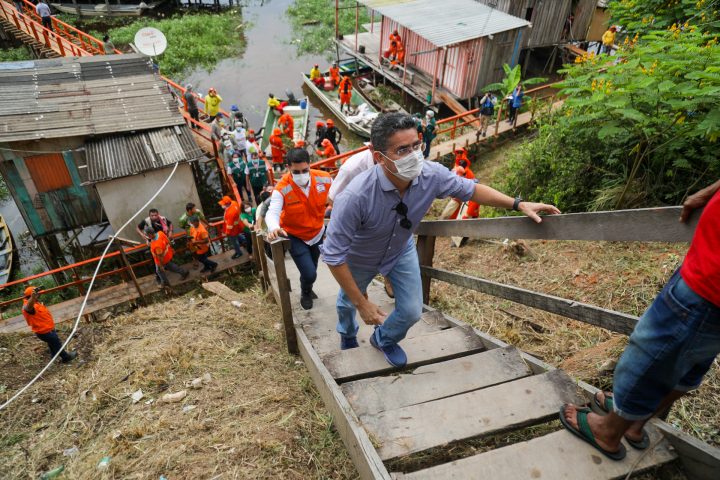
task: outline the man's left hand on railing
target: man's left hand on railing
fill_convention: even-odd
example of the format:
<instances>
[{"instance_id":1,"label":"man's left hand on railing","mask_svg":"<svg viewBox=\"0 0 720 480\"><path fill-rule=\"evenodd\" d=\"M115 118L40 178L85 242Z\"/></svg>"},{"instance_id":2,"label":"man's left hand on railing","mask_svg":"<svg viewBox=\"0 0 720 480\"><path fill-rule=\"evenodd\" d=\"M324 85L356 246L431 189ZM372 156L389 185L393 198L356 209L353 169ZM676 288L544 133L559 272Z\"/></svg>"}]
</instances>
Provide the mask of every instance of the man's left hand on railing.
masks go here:
<instances>
[{"instance_id":1,"label":"man's left hand on railing","mask_svg":"<svg viewBox=\"0 0 720 480\"><path fill-rule=\"evenodd\" d=\"M553 205L551 205L540 203L529 202L521 201L518 206L518 210L533 220L537 223L541 223L542 220L539 214L542 213L553 215L560 214L561 212L558 208Z\"/></svg>"}]
</instances>

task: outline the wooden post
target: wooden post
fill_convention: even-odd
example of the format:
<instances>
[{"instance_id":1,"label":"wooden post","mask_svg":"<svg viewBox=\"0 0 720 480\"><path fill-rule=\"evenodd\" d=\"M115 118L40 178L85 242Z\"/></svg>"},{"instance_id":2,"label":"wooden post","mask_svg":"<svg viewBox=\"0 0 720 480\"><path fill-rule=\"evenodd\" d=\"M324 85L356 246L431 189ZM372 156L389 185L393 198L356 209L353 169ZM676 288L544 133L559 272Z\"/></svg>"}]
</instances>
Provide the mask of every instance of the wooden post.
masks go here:
<instances>
[{"instance_id":1,"label":"wooden post","mask_svg":"<svg viewBox=\"0 0 720 480\"><path fill-rule=\"evenodd\" d=\"M289 281L287 277L285 263L285 255L283 243L287 240L277 240L271 243L272 256L279 290L278 294L280 298L280 306L285 333L288 352L295 355L299 354L298 346L293 317L289 293L290 287Z\"/></svg>"},{"instance_id":2,"label":"wooden post","mask_svg":"<svg viewBox=\"0 0 720 480\"><path fill-rule=\"evenodd\" d=\"M435 250L435 236L427 236L423 235L418 237L417 246L419 260L419 264L422 266L432 267ZM421 274L421 278L423 295L423 302L425 305L429 305L430 293L431 278L425 274Z\"/></svg>"},{"instance_id":3,"label":"wooden post","mask_svg":"<svg viewBox=\"0 0 720 480\"><path fill-rule=\"evenodd\" d=\"M132 267L127 258L126 254L122 245L120 245L118 249L121 258L123 263L127 269L134 285L139 295L140 300L142 304L146 304L145 298L136 276Z\"/></svg>"},{"instance_id":4,"label":"wooden post","mask_svg":"<svg viewBox=\"0 0 720 480\"><path fill-rule=\"evenodd\" d=\"M264 246L264 243L262 235L258 235L254 230L251 234L252 238L254 253L262 290L266 293L269 283Z\"/></svg>"},{"instance_id":5,"label":"wooden post","mask_svg":"<svg viewBox=\"0 0 720 480\"><path fill-rule=\"evenodd\" d=\"M335 39L339 39L339 0L335 0Z\"/></svg>"},{"instance_id":6,"label":"wooden post","mask_svg":"<svg viewBox=\"0 0 720 480\"><path fill-rule=\"evenodd\" d=\"M437 48L436 52L435 65L433 77L430 105L434 104L436 88L438 71L439 65L439 60L440 48Z\"/></svg>"},{"instance_id":7,"label":"wooden post","mask_svg":"<svg viewBox=\"0 0 720 480\"><path fill-rule=\"evenodd\" d=\"M375 11L373 10L371 10L371 27L370 32L371 34L374 33L374 25Z\"/></svg>"},{"instance_id":8,"label":"wooden post","mask_svg":"<svg viewBox=\"0 0 720 480\"><path fill-rule=\"evenodd\" d=\"M356 9L355 30L355 52L359 51L358 50L358 40L359 20L359 4L356 0Z\"/></svg>"},{"instance_id":9,"label":"wooden post","mask_svg":"<svg viewBox=\"0 0 720 480\"><path fill-rule=\"evenodd\" d=\"M383 17L381 14L381 22L380 33L378 58L379 64L382 68L383 62L383 43L384 37L383 39L384 31L384 24ZM385 78L383 75L383 84L385 84Z\"/></svg>"},{"instance_id":10,"label":"wooden post","mask_svg":"<svg viewBox=\"0 0 720 480\"><path fill-rule=\"evenodd\" d=\"M501 120L503 111L502 109L504 98L499 104L498 109L495 128L495 134L493 134L497 137L499 133L499 127Z\"/></svg>"}]
</instances>

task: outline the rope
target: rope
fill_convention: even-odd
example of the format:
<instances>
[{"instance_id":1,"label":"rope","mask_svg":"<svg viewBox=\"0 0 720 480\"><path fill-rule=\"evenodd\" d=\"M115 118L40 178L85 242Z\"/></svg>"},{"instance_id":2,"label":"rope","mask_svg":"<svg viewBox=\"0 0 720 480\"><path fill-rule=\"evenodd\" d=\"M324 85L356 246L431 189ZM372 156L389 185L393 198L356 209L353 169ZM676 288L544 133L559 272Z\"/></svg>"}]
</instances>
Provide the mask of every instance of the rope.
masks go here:
<instances>
[{"instance_id":1,"label":"rope","mask_svg":"<svg viewBox=\"0 0 720 480\"><path fill-rule=\"evenodd\" d=\"M72 330L63 344L61 348L42 370L27 384L15 393L13 396L0 406L0 411L6 408L31 386L46 372L59 356L69 343L77 331L81 317L86 306L89 296L92 291L96 277L104 259L112 244L119 234L142 212L154 201L167 185L176 171L179 163L176 163L166 180L154 195L117 231L115 235L111 237L98 262L90 282L88 288L77 316Z\"/></svg>"}]
</instances>

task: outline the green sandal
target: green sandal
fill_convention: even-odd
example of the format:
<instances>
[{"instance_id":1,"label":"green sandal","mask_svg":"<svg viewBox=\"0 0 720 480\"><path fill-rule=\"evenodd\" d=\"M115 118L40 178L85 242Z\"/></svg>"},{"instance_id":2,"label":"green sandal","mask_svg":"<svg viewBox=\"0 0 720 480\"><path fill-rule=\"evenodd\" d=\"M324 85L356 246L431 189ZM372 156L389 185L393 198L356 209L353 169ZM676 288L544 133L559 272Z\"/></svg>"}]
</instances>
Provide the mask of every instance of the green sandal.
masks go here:
<instances>
[{"instance_id":1,"label":"green sandal","mask_svg":"<svg viewBox=\"0 0 720 480\"><path fill-rule=\"evenodd\" d=\"M609 391L603 391L604 399L603 403L599 400L598 395L601 392L596 392L593 398L592 410L599 415L604 415L613 411L614 407L614 401ZM650 443L649 436L644 428L642 431L642 438L638 441L633 440L625 436L625 439L630 446L638 450L643 450L647 449Z\"/></svg>"},{"instance_id":2,"label":"green sandal","mask_svg":"<svg viewBox=\"0 0 720 480\"><path fill-rule=\"evenodd\" d=\"M565 412L567 404L560 407L560 420L564 427L579 438L589 444L609 458L616 461L623 460L626 456L626 450L623 444L621 443L618 450L614 452L606 450L599 446L590 428L587 418L588 414L592 412L590 408L578 408L576 418L579 430L572 426L565 418Z\"/></svg>"}]
</instances>

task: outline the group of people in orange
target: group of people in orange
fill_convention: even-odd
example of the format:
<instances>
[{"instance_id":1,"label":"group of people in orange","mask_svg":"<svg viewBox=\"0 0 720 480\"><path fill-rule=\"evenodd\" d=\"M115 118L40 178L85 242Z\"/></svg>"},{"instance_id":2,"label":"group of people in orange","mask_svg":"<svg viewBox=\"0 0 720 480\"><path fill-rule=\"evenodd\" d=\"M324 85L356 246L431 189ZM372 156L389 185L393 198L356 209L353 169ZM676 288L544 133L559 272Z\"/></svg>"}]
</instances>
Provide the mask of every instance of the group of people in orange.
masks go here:
<instances>
[{"instance_id":1,"label":"group of people in orange","mask_svg":"<svg viewBox=\"0 0 720 480\"><path fill-rule=\"evenodd\" d=\"M454 162L453 172L460 177L475 181L475 176L471 168L471 161L468 157L467 150L463 147L459 147L454 150L455 159ZM441 215L441 219L457 219L461 212L464 202L458 199L452 198ZM460 219L478 218L480 205L472 201L467 201L467 208Z\"/></svg>"},{"instance_id":2,"label":"group of people in orange","mask_svg":"<svg viewBox=\"0 0 720 480\"><path fill-rule=\"evenodd\" d=\"M340 103L340 110L342 111L346 108L350 111L352 95L352 83L350 77L346 75L341 76L339 66L335 61L329 69L327 78L320 70L317 63L311 70L309 75L310 81L316 85L320 89L328 91L338 88L339 99Z\"/></svg>"},{"instance_id":3,"label":"group of people in orange","mask_svg":"<svg viewBox=\"0 0 720 480\"><path fill-rule=\"evenodd\" d=\"M383 54L383 57L389 60L391 64L391 68L395 67L399 65L404 65L405 61L405 47L399 34L398 30L394 30L389 38L390 42L389 47Z\"/></svg>"}]
</instances>

